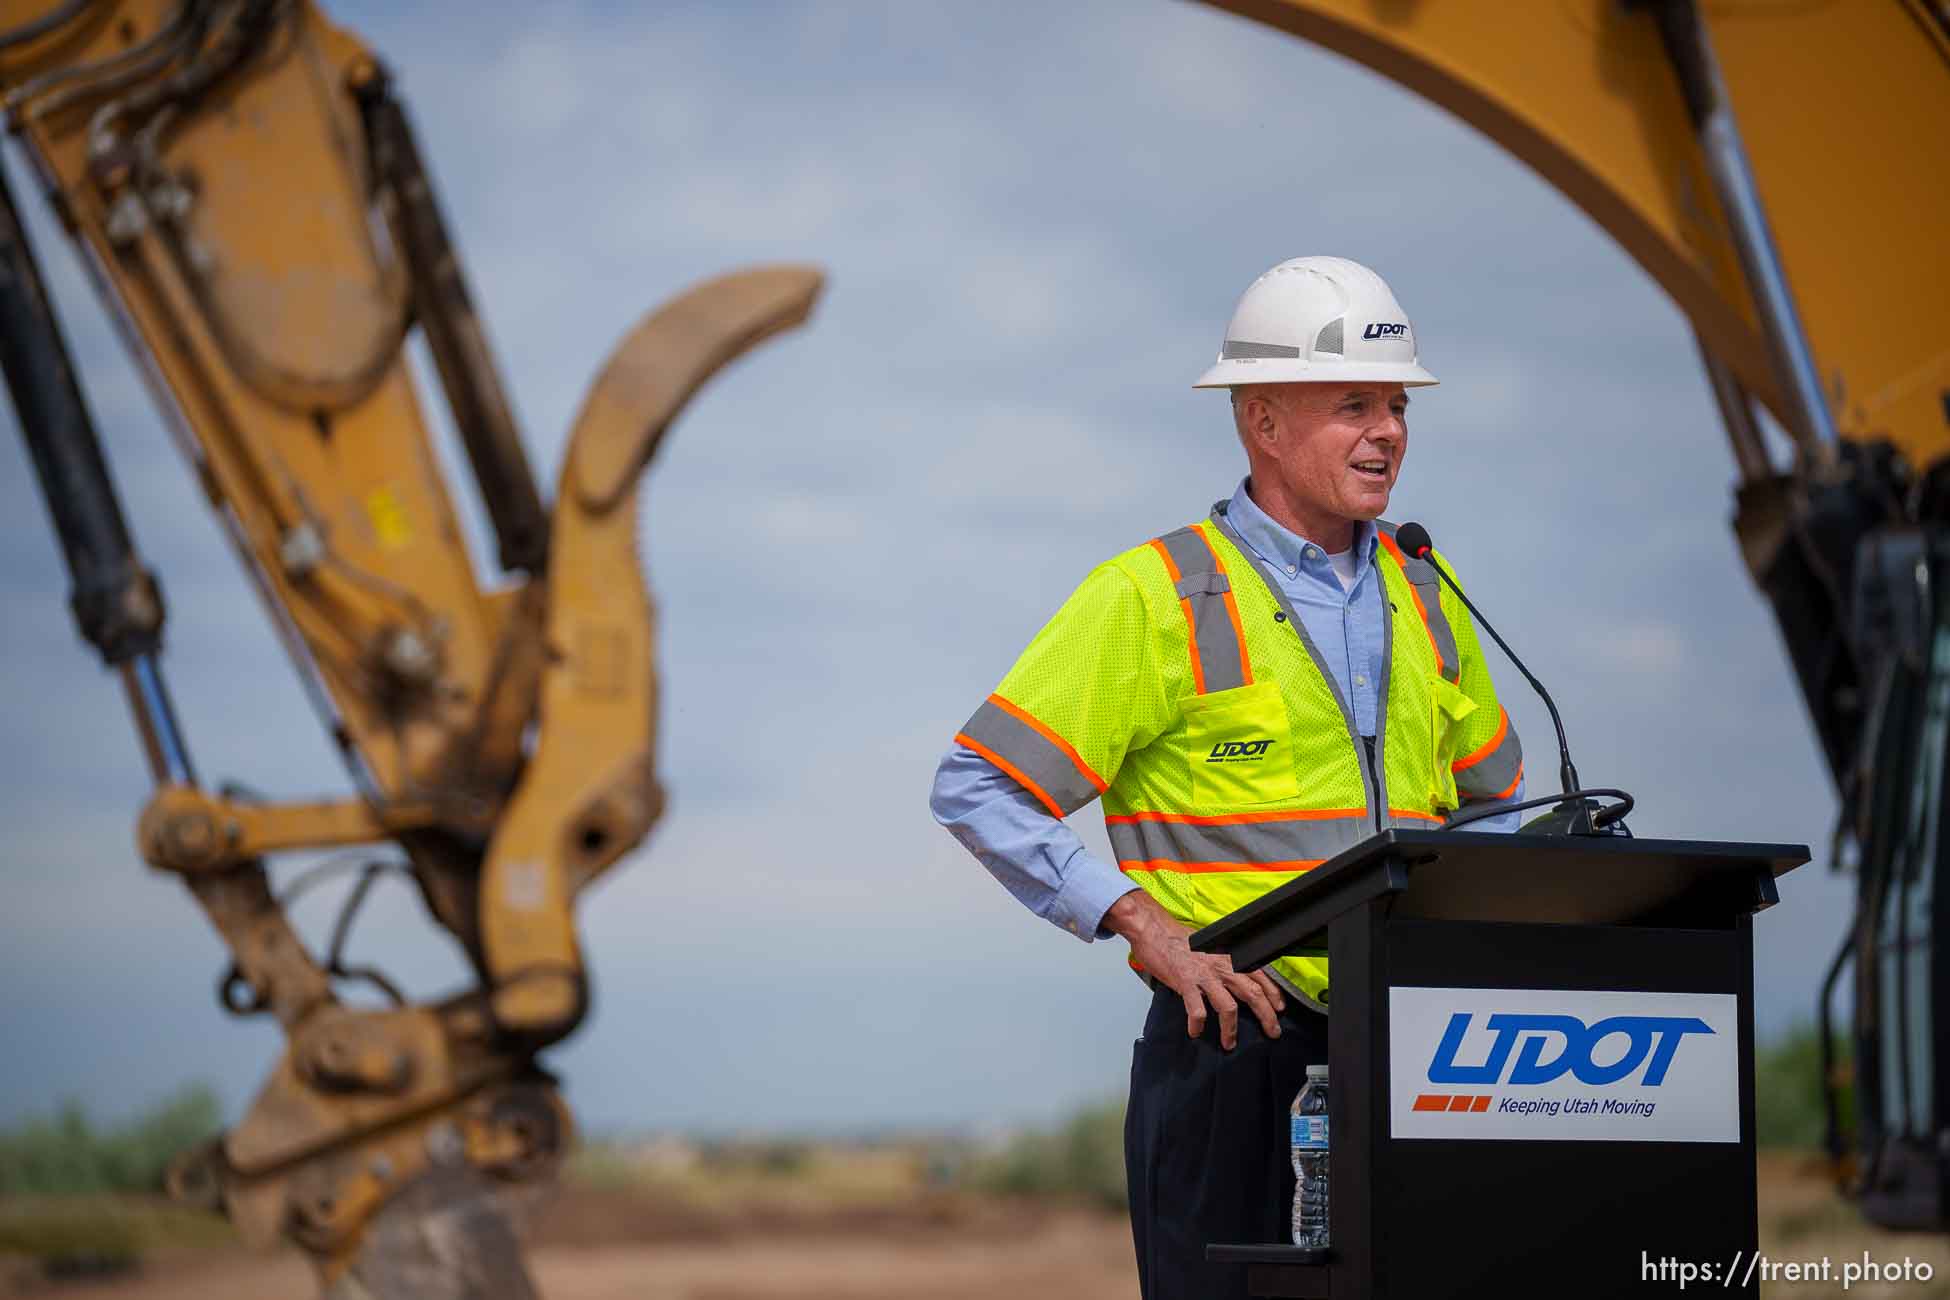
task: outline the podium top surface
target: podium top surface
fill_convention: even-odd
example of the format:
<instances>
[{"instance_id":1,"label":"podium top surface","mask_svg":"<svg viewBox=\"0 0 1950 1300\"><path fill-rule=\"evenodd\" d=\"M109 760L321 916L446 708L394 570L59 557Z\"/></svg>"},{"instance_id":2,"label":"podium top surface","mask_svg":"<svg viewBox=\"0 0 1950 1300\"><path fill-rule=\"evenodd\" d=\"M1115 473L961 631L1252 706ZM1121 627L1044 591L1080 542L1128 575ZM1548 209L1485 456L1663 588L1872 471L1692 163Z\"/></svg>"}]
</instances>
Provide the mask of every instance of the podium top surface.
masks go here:
<instances>
[{"instance_id":1,"label":"podium top surface","mask_svg":"<svg viewBox=\"0 0 1950 1300\"><path fill-rule=\"evenodd\" d=\"M1805 845L1391 829L1383 831L1193 935L1195 949L1231 953L1243 969L1298 951L1325 949L1327 924L1337 915L1387 893L1395 895L1390 918L1603 925L1632 923L1665 916L1665 924L1724 924L1776 902L1773 879L1810 859Z\"/></svg>"}]
</instances>

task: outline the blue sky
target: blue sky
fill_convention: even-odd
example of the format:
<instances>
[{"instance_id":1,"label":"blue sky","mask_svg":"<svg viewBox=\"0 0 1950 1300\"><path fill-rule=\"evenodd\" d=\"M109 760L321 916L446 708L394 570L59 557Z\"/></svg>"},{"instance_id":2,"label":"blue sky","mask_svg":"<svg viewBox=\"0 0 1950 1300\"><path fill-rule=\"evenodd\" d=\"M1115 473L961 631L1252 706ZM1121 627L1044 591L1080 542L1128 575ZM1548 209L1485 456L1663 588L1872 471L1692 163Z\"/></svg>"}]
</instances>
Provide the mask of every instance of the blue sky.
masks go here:
<instances>
[{"instance_id":1,"label":"blue sky","mask_svg":"<svg viewBox=\"0 0 1950 1300\"><path fill-rule=\"evenodd\" d=\"M707 389L669 439L646 489L645 547L662 616L664 823L581 907L597 1002L580 1035L550 1057L590 1127L756 1129L995 1124L1037 1119L1122 1087L1145 999L1116 942L1086 946L1022 911L927 815L927 786L947 740L1081 575L1106 556L1203 514L1244 472L1220 394L1191 391L1243 286L1272 262L1312 251L1356 257L1390 278L1443 385L1417 394L1409 457L1391 516L1425 521L1482 605L1558 696L1584 777L1636 791L1639 834L1826 843L1835 801L1768 613L1743 572L1728 525L1733 468L1682 316L1648 278L1559 195L1462 124L1356 66L1253 24L1187 4L1100 2L1046 10L1009 6L337 5L398 72L543 481L551 484L576 403L610 347L644 310L693 281L743 263L794 259L826 266L830 288L808 331L770 343ZM73 635L66 580L17 437L0 437L1 814L9 827L8 904L0 914L1 1121L72 1096L119 1115L193 1078L214 1081L234 1110L271 1065L276 1031L221 1016L210 997L221 951L181 887L139 864L129 840L147 784L117 686ZM138 540L170 599L168 669L200 769L298 798L345 785L247 586L86 285L34 200L34 226ZM1762 1032L1810 1015L1815 983L1849 916L1849 883L1818 862L1795 873L1757 929ZM427 995L453 987L462 967L403 887L381 892L353 947ZM1551 779L1549 718L1509 669L1499 678L1540 788ZM320 938L333 900L317 897L298 916ZM1073 820L1101 848L1089 810Z\"/></svg>"}]
</instances>

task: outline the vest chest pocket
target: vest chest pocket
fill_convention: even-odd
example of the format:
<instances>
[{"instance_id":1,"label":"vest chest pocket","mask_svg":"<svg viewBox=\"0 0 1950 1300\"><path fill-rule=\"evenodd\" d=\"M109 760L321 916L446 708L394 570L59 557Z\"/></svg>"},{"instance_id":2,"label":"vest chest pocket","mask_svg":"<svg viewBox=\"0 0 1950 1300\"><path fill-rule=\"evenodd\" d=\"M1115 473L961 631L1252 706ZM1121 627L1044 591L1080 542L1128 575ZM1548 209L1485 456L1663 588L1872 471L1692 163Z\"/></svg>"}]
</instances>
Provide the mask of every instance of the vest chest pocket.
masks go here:
<instances>
[{"instance_id":1,"label":"vest chest pocket","mask_svg":"<svg viewBox=\"0 0 1950 1300\"><path fill-rule=\"evenodd\" d=\"M1250 685L1186 698L1180 705L1187 724L1186 745L1194 804L1202 808L1218 808L1298 800L1299 790L1287 712L1277 682L1256 682Z\"/></svg>"},{"instance_id":2,"label":"vest chest pocket","mask_svg":"<svg viewBox=\"0 0 1950 1300\"><path fill-rule=\"evenodd\" d=\"M1428 678L1431 699L1432 751L1432 776L1431 805L1436 811L1452 810L1460 805L1452 764L1459 755L1463 723L1477 708L1476 702L1459 688L1437 673Z\"/></svg>"}]
</instances>

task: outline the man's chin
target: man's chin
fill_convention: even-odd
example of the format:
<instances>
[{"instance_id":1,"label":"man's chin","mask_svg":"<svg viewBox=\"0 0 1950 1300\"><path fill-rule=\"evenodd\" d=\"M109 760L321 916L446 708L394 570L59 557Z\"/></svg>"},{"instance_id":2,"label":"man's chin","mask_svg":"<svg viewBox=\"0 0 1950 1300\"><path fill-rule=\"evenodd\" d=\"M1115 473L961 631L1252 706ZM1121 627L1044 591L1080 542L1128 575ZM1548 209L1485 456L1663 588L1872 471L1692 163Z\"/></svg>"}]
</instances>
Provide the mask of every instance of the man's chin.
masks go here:
<instances>
[{"instance_id":1,"label":"man's chin","mask_svg":"<svg viewBox=\"0 0 1950 1300\"><path fill-rule=\"evenodd\" d=\"M1348 517L1357 521L1370 522L1379 518L1386 513L1389 497L1389 493L1383 492L1377 501L1372 494L1365 494L1351 505L1348 512Z\"/></svg>"},{"instance_id":2,"label":"man's chin","mask_svg":"<svg viewBox=\"0 0 1950 1300\"><path fill-rule=\"evenodd\" d=\"M1392 485L1375 485L1365 482L1356 482L1347 486L1352 489L1345 492L1342 499L1342 513L1349 519L1371 521L1385 514L1392 492Z\"/></svg>"}]
</instances>

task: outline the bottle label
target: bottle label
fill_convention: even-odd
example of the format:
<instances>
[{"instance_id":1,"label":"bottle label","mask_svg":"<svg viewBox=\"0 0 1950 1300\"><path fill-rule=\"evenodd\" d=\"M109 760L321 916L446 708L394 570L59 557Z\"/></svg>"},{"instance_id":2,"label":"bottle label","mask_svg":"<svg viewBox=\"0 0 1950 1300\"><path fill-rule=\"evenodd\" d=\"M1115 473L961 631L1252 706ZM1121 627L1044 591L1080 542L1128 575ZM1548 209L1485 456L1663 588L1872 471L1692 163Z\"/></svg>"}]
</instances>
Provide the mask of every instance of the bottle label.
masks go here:
<instances>
[{"instance_id":1,"label":"bottle label","mask_svg":"<svg viewBox=\"0 0 1950 1300\"><path fill-rule=\"evenodd\" d=\"M1291 1146L1296 1149L1325 1151L1329 1149L1328 1117L1324 1115L1291 1115Z\"/></svg>"}]
</instances>

